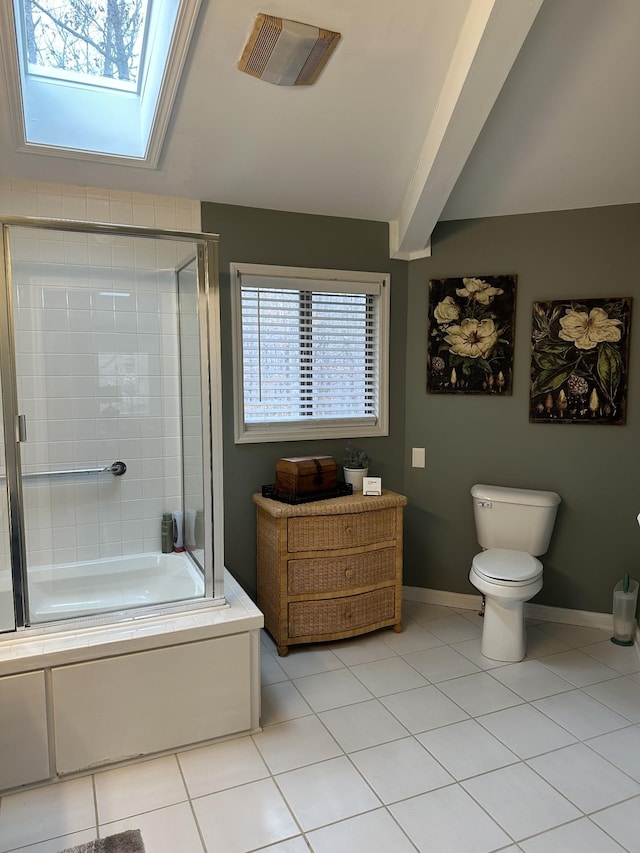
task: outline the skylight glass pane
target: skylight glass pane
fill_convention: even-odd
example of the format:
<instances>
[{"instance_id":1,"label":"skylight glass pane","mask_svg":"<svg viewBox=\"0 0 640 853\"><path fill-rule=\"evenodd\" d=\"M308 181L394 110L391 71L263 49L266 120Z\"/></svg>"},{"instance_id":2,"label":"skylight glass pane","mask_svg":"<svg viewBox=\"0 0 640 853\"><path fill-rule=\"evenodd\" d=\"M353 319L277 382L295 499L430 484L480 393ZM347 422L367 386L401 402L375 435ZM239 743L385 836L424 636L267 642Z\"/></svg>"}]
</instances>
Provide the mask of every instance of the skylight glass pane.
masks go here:
<instances>
[{"instance_id":1,"label":"skylight glass pane","mask_svg":"<svg viewBox=\"0 0 640 853\"><path fill-rule=\"evenodd\" d=\"M64 156L118 160L156 167L189 44L202 0L23 0L14 0L6 5L0 0L0 42L3 55L11 56L8 79L14 136L18 150L50 149Z\"/></svg>"},{"instance_id":2,"label":"skylight glass pane","mask_svg":"<svg viewBox=\"0 0 640 853\"><path fill-rule=\"evenodd\" d=\"M19 12L22 18L24 46L29 73L46 75L75 82L112 86L132 90L137 88L146 27L148 0L21 0Z\"/></svg>"}]
</instances>

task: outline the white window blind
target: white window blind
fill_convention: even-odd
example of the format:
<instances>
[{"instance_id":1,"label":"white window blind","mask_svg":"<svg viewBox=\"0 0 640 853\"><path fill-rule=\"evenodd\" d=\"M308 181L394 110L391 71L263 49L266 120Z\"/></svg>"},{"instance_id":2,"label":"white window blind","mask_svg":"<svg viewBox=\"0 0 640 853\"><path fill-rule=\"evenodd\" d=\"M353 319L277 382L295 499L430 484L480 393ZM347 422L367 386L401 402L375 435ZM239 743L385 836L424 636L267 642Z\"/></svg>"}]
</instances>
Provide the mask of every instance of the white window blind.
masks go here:
<instances>
[{"instance_id":1,"label":"white window blind","mask_svg":"<svg viewBox=\"0 0 640 853\"><path fill-rule=\"evenodd\" d=\"M236 406L236 440L276 440L289 436L304 437L375 434L386 428L386 376L386 346L388 279L385 275L309 270L304 278L297 270L277 268L270 274L261 267L252 272L244 266L235 265L235 280L236 348L236 394L241 394L241 406Z\"/></svg>"}]
</instances>

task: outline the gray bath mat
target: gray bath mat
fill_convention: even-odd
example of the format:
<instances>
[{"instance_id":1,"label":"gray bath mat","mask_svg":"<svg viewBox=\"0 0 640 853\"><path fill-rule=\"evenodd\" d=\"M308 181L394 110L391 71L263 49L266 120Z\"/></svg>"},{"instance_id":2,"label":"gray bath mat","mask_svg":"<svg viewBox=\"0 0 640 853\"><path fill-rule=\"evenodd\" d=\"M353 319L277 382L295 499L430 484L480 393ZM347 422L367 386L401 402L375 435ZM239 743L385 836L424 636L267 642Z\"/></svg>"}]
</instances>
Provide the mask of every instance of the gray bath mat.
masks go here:
<instances>
[{"instance_id":1,"label":"gray bath mat","mask_svg":"<svg viewBox=\"0 0 640 853\"><path fill-rule=\"evenodd\" d=\"M60 853L144 853L144 845L142 839L140 830L130 830L100 839L69 848Z\"/></svg>"}]
</instances>

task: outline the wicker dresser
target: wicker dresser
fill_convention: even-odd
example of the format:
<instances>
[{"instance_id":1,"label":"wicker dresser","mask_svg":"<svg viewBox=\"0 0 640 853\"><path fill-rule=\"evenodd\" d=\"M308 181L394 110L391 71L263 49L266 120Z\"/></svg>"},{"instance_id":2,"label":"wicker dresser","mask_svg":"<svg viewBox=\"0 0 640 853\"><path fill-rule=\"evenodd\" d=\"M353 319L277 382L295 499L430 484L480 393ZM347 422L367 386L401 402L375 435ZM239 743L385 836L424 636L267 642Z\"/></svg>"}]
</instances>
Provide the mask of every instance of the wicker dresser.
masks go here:
<instances>
[{"instance_id":1,"label":"wicker dresser","mask_svg":"<svg viewBox=\"0 0 640 853\"><path fill-rule=\"evenodd\" d=\"M286 655L293 644L334 640L354 636L387 626L401 632L402 560L402 512L407 502L404 496L384 490L381 496L365 496L358 494L298 505L290 505L257 495L252 498L257 507L257 578L258 606L264 612L265 626L275 641L280 655Z\"/></svg>"}]
</instances>

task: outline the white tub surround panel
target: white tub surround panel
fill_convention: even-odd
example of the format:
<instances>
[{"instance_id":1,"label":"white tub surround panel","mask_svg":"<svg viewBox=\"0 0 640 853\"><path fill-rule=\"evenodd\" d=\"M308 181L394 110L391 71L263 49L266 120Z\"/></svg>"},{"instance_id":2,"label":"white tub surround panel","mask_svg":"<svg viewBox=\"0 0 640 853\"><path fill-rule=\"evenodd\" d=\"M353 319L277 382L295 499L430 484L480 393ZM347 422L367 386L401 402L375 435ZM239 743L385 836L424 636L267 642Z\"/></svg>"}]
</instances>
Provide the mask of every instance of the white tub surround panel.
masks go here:
<instances>
[{"instance_id":1,"label":"white tub surround panel","mask_svg":"<svg viewBox=\"0 0 640 853\"><path fill-rule=\"evenodd\" d=\"M52 694L55 711L55 748L57 773L63 774L215 738L251 729L250 683L246 676L250 666L250 634L246 631L235 635L85 663L59 667L52 669Z\"/></svg>"},{"instance_id":2,"label":"white tub surround panel","mask_svg":"<svg viewBox=\"0 0 640 853\"><path fill-rule=\"evenodd\" d=\"M46 779L50 776L45 685L45 675L43 671L11 676L0 679L0 757L0 789L21 785Z\"/></svg>"}]
</instances>

